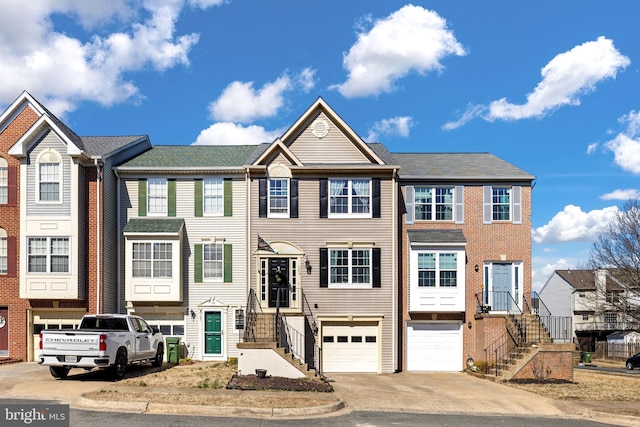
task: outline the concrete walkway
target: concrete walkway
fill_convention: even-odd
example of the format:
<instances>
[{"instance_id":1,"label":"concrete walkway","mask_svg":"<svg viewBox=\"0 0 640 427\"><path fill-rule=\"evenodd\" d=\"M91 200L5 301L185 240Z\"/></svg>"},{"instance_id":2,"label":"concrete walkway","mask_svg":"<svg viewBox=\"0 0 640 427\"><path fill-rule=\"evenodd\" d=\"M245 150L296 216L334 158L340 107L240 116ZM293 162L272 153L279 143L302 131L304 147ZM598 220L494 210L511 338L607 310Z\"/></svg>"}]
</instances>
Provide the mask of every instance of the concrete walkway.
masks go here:
<instances>
[{"instance_id":1,"label":"concrete walkway","mask_svg":"<svg viewBox=\"0 0 640 427\"><path fill-rule=\"evenodd\" d=\"M355 410L431 413L438 414L503 415L572 418L587 418L610 424L625 426L640 426L640 418L613 416L590 410L578 402L557 401L518 389L461 373L413 373L385 374L329 374L328 379L334 388L334 394L323 394L327 401L327 405L291 409L199 406L195 405L166 405L147 402L106 402L86 399L83 395L95 391L121 388L117 383L99 378L87 380L56 380L50 376L48 369L35 363L0 364L0 398L57 400L74 408L125 412L154 413L173 413L207 415L284 418L289 417L329 416ZM206 390L194 388L179 390L185 393L216 393L232 395L242 393L252 396L276 394L284 399L288 396L303 397L304 393L267 392L227 390ZM155 390L145 389L144 394L153 393Z\"/></svg>"}]
</instances>

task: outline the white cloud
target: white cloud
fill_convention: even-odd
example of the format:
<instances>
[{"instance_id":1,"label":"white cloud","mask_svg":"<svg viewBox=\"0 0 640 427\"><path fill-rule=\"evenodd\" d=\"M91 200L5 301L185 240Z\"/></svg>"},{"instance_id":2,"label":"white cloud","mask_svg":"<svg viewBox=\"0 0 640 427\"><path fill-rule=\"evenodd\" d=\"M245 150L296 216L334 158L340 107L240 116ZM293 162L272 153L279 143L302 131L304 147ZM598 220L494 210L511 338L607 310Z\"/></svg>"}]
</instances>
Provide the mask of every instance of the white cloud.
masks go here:
<instances>
[{"instance_id":1,"label":"white cloud","mask_svg":"<svg viewBox=\"0 0 640 427\"><path fill-rule=\"evenodd\" d=\"M563 270L572 269L576 268L575 265L568 260L563 258L561 258L551 263L547 263L541 267L532 269L532 290L539 292L546 282L548 280L555 270Z\"/></svg>"},{"instance_id":2,"label":"white cloud","mask_svg":"<svg viewBox=\"0 0 640 427\"><path fill-rule=\"evenodd\" d=\"M413 121L411 116L401 116L382 120L375 123L369 131L366 141L375 143L380 135L388 136L391 135L397 135L405 138L409 136L410 130L413 126Z\"/></svg>"},{"instance_id":3,"label":"white cloud","mask_svg":"<svg viewBox=\"0 0 640 427\"><path fill-rule=\"evenodd\" d=\"M596 150L599 144L597 143L593 143L588 145L586 152L588 155L593 154Z\"/></svg>"},{"instance_id":4,"label":"white cloud","mask_svg":"<svg viewBox=\"0 0 640 427\"><path fill-rule=\"evenodd\" d=\"M533 230L532 235L533 240L537 243L555 243L578 242L593 242L604 230L618 210L616 206L609 207L599 210L594 210L587 212L583 212L579 206L571 205L566 205L564 210L558 213L546 224Z\"/></svg>"},{"instance_id":5,"label":"white cloud","mask_svg":"<svg viewBox=\"0 0 640 427\"><path fill-rule=\"evenodd\" d=\"M443 67L440 61L448 55L465 55L466 51L447 27L447 22L435 12L413 5L407 5L385 18L375 21L372 28L367 32L363 29L358 33L356 42L344 56L343 65L348 72L347 82L332 86L347 98L362 97L392 92L395 88L395 82L413 71L422 74L431 71L441 71Z\"/></svg>"},{"instance_id":6,"label":"white cloud","mask_svg":"<svg viewBox=\"0 0 640 427\"><path fill-rule=\"evenodd\" d=\"M0 17L0 71L4 81L0 88L0 103L9 103L23 90L27 90L46 104L54 113L62 115L75 109L78 102L89 101L109 105L142 96L134 82L127 79L127 74L149 67L162 71L177 65L189 66L188 54L193 45L198 42L198 34L176 35L176 23L185 4L185 0L142 1L132 0L117 0L109 2L89 2L82 0L46 0L35 2L16 0L4 0ZM85 30L113 23L128 30L101 36L88 31L74 36L54 27L52 19L53 14L63 14L78 20ZM191 1L190 5L203 7L220 3L217 1ZM139 22L131 19L143 17Z\"/></svg>"},{"instance_id":7,"label":"white cloud","mask_svg":"<svg viewBox=\"0 0 640 427\"><path fill-rule=\"evenodd\" d=\"M273 82L266 83L258 91L254 87L254 82L244 82L236 81L229 84L223 91L219 98L209 105L209 111L212 119L227 122L251 123L256 120L275 116L284 104L284 94L298 87L306 93L315 86L315 70L306 67L302 72L290 78L286 73Z\"/></svg>"},{"instance_id":8,"label":"white cloud","mask_svg":"<svg viewBox=\"0 0 640 427\"><path fill-rule=\"evenodd\" d=\"M636 199L640 198L640 190L634 189L617 189L612 192L604 194L605 195L600 196L600 199L605 200L622 200L624 201L632 199Z\"/></svg>"},{"instance_id":9,"label":"white cloud","mask_svg":"<svg viewBox=\"0 0 640 427\"><path fill-rule=\"evenodd\" d=\"M266 131L263 127L254 125L245 127L239 124L224 122L212 124L210 127L201 131L193 145L250 145L268 142L269 143L282 134L283 130L270 131Z\"/></svg>"},{"instance_id":10,"label":"white cloud","mask_svg":"<svg viewBox=\"0 0 640 427\"><path fill-rule=\"evenodd\" d=\"M627 67L630 63L629 58L621 54L613 45L613 41L601 36L597 40L586 42L556 56L541 70L542 79L531 93L527 95L526 104L514 104L509 102L504 98L492 102L487 106L472 106L463 114L463 118L457 121L445 124L443 128L451 130L459 127L475 117L481 117L487 121L502 120L517 120L535 117L540 118L560 107L566 105L580 105L580 96L594 91L597 83L605 79L616 77L617 72Z\"/></svg>"},{"instance_id":11,"label":"white cloud","mask_svg":"<svg viewBox=\"0 0 640 427\"><path fill-rule=\"evenodd\" d=\"M640 126L640 112L634 110L620 118L619 122L626 125L626 129L604 145L606 149L614 153L614 162L624 170L636 174L640 174L640 140L639 136Z\"/></svg>"}]
</instances>

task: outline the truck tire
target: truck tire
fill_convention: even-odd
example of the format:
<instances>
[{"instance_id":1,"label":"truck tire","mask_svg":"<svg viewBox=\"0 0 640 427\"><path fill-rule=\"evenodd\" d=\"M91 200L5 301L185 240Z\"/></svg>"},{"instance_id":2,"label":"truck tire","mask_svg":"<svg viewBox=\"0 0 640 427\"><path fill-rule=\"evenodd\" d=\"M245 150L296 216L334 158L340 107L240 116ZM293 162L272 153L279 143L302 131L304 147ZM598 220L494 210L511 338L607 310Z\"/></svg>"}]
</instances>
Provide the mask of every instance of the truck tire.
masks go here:
<instances>
[{"instance_id":1,"label":"truck tire","mask_svg":"<svg viewBox=\"0 0 640 427\"><path fill-rule=\"evenodd\" d=\"M121 380L125 375L128 363L127 357L126 350L121 348L117 352L115 359L114 364L111 368L111 373L114 380L117 381Z\"/></svg>"},{"instance_id":2,"label":"truck tire","mask_svg":"<svg viewBox=\"0 0 640 427\"><path fill-rule=\"evenodd\" d=\"M67 377L70 370L71 369L66 367L60 366L50 366L49 368L51 375L55 378L61 378L63 379Z\"/></svg>"},{"instance_id":3,"label":"truck tire","mask_svg":"<svg viewBox=\"0 0 640 427\"><path fill-rule=\"evenodd\" d=\"M155 357L152 363L153 368L154 367L161 367L163 363L164 355L164 347L162 344L158 344L158 345Z\"/></svg>"}]
</instances>

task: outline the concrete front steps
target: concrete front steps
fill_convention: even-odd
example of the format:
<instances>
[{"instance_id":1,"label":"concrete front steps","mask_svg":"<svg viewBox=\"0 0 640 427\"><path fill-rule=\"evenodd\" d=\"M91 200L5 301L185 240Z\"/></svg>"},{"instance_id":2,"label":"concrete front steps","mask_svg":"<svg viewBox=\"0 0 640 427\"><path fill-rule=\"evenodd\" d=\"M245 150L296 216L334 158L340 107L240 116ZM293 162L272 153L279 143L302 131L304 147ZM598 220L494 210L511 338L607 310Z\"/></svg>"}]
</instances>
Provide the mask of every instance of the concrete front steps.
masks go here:
<instances>
[{"instance_id":1,"label":"concrete front steps","mask_svg":"<svg viewBox=\"0 0 640 427\"><path fill-rule=\"evenodd\" d=\"M267 375L291 378L301 378L305 377L313 379L317 377L317 373L315 369L309 369L308 364L295 357L292 353L286 352L284 348L279 347L275 341L269 342L262 341L260 342L243 342L236 344L239 352L238 365L238 375L249 375L254 374L256 370L263 369L267 371Z\"/></svg>"}]
</instances>

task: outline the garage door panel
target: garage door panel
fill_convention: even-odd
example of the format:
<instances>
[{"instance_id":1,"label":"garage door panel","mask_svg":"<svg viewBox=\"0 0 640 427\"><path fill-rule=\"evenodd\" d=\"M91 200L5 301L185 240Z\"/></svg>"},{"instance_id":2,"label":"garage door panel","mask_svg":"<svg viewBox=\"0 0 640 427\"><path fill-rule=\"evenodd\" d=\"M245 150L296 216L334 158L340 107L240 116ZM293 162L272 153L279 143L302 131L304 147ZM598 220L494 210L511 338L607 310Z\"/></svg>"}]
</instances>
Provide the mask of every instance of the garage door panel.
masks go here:
<instances>
[{"instance_id":1,"label":"garage door panel","mask_svg":"<svg viewBox=\"0 0 640 427\"><path fill-rule=\"evenodd\" d=\"M322 352L323 372L378 372L379 360L378 340L377 337L378 330L377 326L332 326L323 327Z\"/></svg>"},{"instance_id":2,"label":"garage door panel","mask_svg":"<svg viewBox=\"0 0 640 427\"><path fill-rule=\"evenodd\" d=\"M462 364L462 335L460 323L449 323L445 324L435 323L416 323L407 325L407 370L412 371L460 371Z\"/></svg>"}]
</instances>

